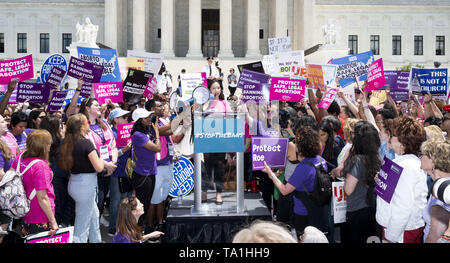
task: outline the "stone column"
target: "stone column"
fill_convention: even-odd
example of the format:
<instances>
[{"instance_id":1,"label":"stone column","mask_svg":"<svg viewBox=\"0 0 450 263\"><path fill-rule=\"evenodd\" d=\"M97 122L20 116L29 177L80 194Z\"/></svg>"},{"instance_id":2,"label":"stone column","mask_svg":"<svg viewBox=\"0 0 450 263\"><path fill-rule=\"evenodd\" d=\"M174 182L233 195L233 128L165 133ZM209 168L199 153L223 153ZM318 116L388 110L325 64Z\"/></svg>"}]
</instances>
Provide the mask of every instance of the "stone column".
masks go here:
<instances>
[{"instance_id":1,"label":"stone column","mask_svg":"<svg viewBox=\"0 0 450 263\"><path fill-rule=\"evenodd\" d=\"M275 15L275 37L283 37L287 36L288 22L288 5L287 0L276 0Z\"/></svg>"},{"instance_id":2,"label":"stone column","mask_svg":"<svg viewBox=\"0 0 450 263\"><path fill-rule=\"evenodd\" d=\"M146 13L148 5L147 0L133 0L133 49L135 50L146 51L146 42L147 38L146 36L148 24L146 18Z\"/></svg>"},{"instance_id":3,"label":"stone column","mask_svg":"<svg viewBox=\"0 0 450 263\"><path fill-rule=\"evenodd\" d=\"M259 40L260 18L260 0L247 0L247 5L248 3L247 10L247 48L246 57L260 57L261 55L259 44Z\"/></svg>"},{"instance_id":4,"label":"stone column","mask_svg":"<svg viewBox=\"0 0 450 263\"><path fill-rule=\"evenodd\" d=\"M119 0L105 0L105 25L107 25L105 28L105 45L114 49L119 49L119 30L120 26L119 24L119 20L121 12L119 4L122 2Z\"/></svg>"},{"instance_id":5,"label":"stone column","mask_svg":"<svg viewBox=\"0 0 450 263\"><path fill-rule=\"evenodd\" d=\"M315 0L301 0L297 1L294 1L294 12L293 21L294 27L299 27L288 34L292 37L291 38L292 50L305 50L312 47L319 43L314 39L315 33L314 29L315 9Z\"/></svg>"},{"instance_id":6,"label":"stone column","mask_svg":"<svg viewBox=\"0 0 450 263\"><path fill-rule=\"evenodd\" d=\"M202 19L201 15L202 13L201 4L201 0L189 0L189 48L188 52L186 56L192 58L200 58L204 56L201 49L201 37Z\"/></svg>"},{"instance_id":7,"label":"stone column","mask_svg":"<svg viewBox=\"0 0 450 263\"><path fill-rule=\"evenodd\" d=\"M232 0L220 0L220 48L218 56L221 57L234 57L232 49Z\"/></svg>"},{"instance_id":8,"label":"stone column","mask_svg":"<svg viewBox=\"0 0 450 263\"><path fill-rule=\"evenodd\" d=\"M164 57L175 57L174 50L174 0L161 0L161 48L160 53L164 55Z\"/></svg>"}]
</instances>

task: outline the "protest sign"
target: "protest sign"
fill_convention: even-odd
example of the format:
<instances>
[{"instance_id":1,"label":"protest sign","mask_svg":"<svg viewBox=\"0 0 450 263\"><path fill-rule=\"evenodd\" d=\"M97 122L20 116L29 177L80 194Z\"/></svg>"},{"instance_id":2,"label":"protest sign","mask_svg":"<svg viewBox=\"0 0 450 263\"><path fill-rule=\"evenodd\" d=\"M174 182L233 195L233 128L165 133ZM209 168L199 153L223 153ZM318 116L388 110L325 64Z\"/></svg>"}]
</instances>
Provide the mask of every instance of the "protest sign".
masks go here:
<instances>
[{"instance_id":1,"label":"protest sign","mask_svg":"<svg viewBox=\"0 0 450 263\"><path fill-rule=\"evenodd\" d=\"M45 87L51 89L57 89L60 85L64 78L66 74L66 71L56 66L54 66L51 71L47 78L47 79L44 83Z\"/></svg>"},{"instance_id":2,"label":"protest sign","mask_svg":"<svg viewBox=\"0 0 450 263\"><path fill-rule=\"evenodd\" d=\"M125 146L131 141L131 131L133 127L134 123L135 122L131 122L131 123L122 124L118 124L117 127L117 138L116 143L118 147Z\"/></svg>"},{"instance_id":3,"label":"protest sign","mask_svg":"<svg viewBox=\"0 0 450 263\"><path fill-rule=\"evenodd\" d=\"M36 234L27 236L25 239L25 243L71 243L73 242L73 238L74 226L69 226L71 227L61 228L57 231L55 235L51 236L48 233L50 232L46 231Z\"/></svg>"},{"instance_id":4,"label":"protest sign","mask_svg":"<svg viewBox=\"0 0 450 263\"><path fill-rule=\"evenodd\" d=\"M122 82L113 82L111 83L94 83L93 86L95 98L97 99L99 104L110 103L116 103L123 102L123 91Z\"/></svg>"},{"instance_id":5,"label":"protest sign","mask_svg":"<svg viewBox=\"0 0 450 263\"><path fill-rule=\"evenodd\" d=\"M44 87L44 84L36 83L30 83L20 82L17 86L17 96L16 101L20 103L26 101L27 99L29 103L46 103L48 102L50 90L49 89Z\"/></svg>"},{"instance_id":6,"label":"protest sign","mask_svg":"<svg viewBox=\"0 0 450 263\"><path fill-rule=\"evenodd\" d=\"M309 88L317 89L320 88L322 92L323 91L327 90L326 89L324 81L324 73L321 65L307 64L306 67L307 74L307 78L309 83Z\"/></svg>"},{"instance_id":7,"label":"protest sign","mask_svg":"<svg viewBox=\"0 0 450 263\"><path fill-rule=\"evenodd\" d=\"M291 41L289 36L285 37L273 38L268 38L269 55L270 54L274 54L278 53L291 51Z\"/></svg>"},{"instance_id":8,"label":"protest sign","mask_svg":"<svg viewBox=\"0 0 450 263\"><path fill-rule=\"evenodd\" d=\"M56 72L60 72L61 71L66 72L67 70L67 62L65 58L65 57L60 54L53 54L46 59L41 68L40 75L40 83L44 83L45 84L47 83L50 76L52 72L53 68L58 68L61 70ZM48 87L47 84L46 87L52 88L59 87L50 82ZM61 81L58 82L61 83Z\"/></svg>"},{"instance_id":9,"label":"protest sign","mask_svg":"<svg viewBox=\"0 0 450 263\"><path fill-rule=\"evenodd\" d=\"M101 78L103 70L103 66L92 63L73 57L71 57L69 63L69 67L67 73L67 75L76 79L82 79L87 86L89 86L93 83L98 83ZM91 94L89 93L88 97Z\"/></svg>"},{"instance_id":10,"label":"protest sign","mask_svg":"<svg viewBox=\"0 0 450 263\"><path fill-rule=\"evenodd\" d=\"M390 203L391 200L398 182L404 168L400 166L386 157L384 157L377 181L376 182L375 192L377 195L388 203Z\"/></svg>"},{"instance_id":11,"label":"protest sign","mask_svg":"<svg viewBox=\"0 0 450 263\"><path fill-rule=\"evenodd\" d=\"M150 77L150 78L143 93L143 96L149 99L152 99L154 94L158 91L158 88L156 79L152 77Z\"/></svg>"},{"instance_id":12,"label":"protest sign","mask_svg":"<svg viewBox=\"0 0 450 263\"><path fill-rule=\"evenodd\" d=\"M386 85L386 80L384 74L383 63L382 58L380 58L372 63L369 67L368 75L367 77L367 81L368 87L365 88L365 91L369 91L369 92L380 88Z\"/></svg>"},{"instance_id":13,"label":"protest sign","mask_svg":"<svg viewBox=\"0 0 450 263\"><path fill-rule=\"evenodd\" d=\"M124 102L128 102L129 104L133 104L137 103L140 99L146 87L150 77L153 77L153 74L148 72L133 69L129 69L127 76L123 84L123 98Z\"/></svg>"},{"instance_id":14,"label":"protest sign","mask_svg":"<svg viewBox=\"0 0 450 263\"><path fill-rule=\"evenodd\" d=\"M284 78L272 77L271 83L270 94L270 100L287 101L294 102L298 102L305 97L306 80L302 79L292 79Z\"/></svg>"},{"instance_id":15,"label":"protest sign","mask_svg":"<svg viewBox=\"0 0 450 263\"><path fill-rule=\"evenodd\" d=\"M271 74L272 76L283 77L292 77L293 75L297 75L301 72L301 68L305 68L304 57L304 52L305 51L301 50L279 53L273 55L273 70L274 70Z\"/></svg>"},{"instance_id":16,"label":"protest sign","mask_svg":"<svg viewBox=\"0 0 450 263\"><path fill-rule=\"evenodd\" d=\"M448 80L448 68L425 69L415 68L411 68L409 79L409 90L411 90L414 95L422 95L428 92L433 96L447 96Z\"/></svg>"},{"instance_id":17,"label":"protest sign","mask_svg":"<svg viewBox=\"0 0 450 263\"><path fill-rule=\"evenodd\" d=\"M328 110L328 109L333 101L335 100L337 92L338 91L337 88L330 88L326 94L323 97L319 103L317 107L320 108L324 108L322 109Z\"/></svg>"},{"instance_id":18,"label":"protest sign","mask_svg":"<svg viewBox=\"0 0 450 263\"><path fill-rule=\"evenodd\" d=\"M195 172L194 165L186 157L181 156L178 162L174 162L173 169L173 176L174 176L171 187L169 193L170 196L175 197L186 196L191 192L194 187L194 170Z\"/></svg>"},{"instance_id":19,"label":"protest sign","mask_svg":"<svg viewBox=\"0 0 450 263\"><path fill-rule=\"evenodd\" d=\"M345 87L355 82L356 81L355 77L359 77L359 81L365 81L367 78L367 74L370 66L374 59L372 51L368 51L363 53L335 59L332 60L332 64L337 65L337 72L336 76L340 78L340 86Z\"/></svg>"},{"instance_id":20,"label":"protest sign","mask_svg":"<svg viewBox=\"0 0 450 263\"><path fill-rule=\"evenodd\" d=\"M347 209L346 196L344 189L344 182L340 182L338 181L336 182L332 182L332 207L334 222L334 224L337 224L346 222L346 213Z\"/></svg>"},{"instance_id":21,"label":"protest sign","mask_svg":"<svg viewBox=\"0 0 450 263\"><path fill-rule=\"evenodd\" d=\"M9 84L12 79L18 79L19 82L30 79L34 77L33 66L33 59L31 54L17 59L7 60L0 61L0 84Z\"/></svg>"},{"instance_id":22,"label":"protest sign","mask_svg":"<svg viewBox=\"0 0 450 263\"><path fill-rule=\"evenodd\" d=\"M128 50L127 53L127 57L134 58L143 58L144 60L144 69L143 71L149 72L154 74L154 76L158 75L159 72L163 62L163 55L158 53L150 53L142 51L132 50Z\"/></svg>"},{"instance_id":23,"label":"protest sign","mask_svg":"<svg viewBox=\"0 0 450 263\"><path fill-rule=\"evenodd\" d=\"M286 157L288 148L289 138L259 137L252 137L252 142L251 146L252 152L252 171L260 170L264 170L264 160L270 168L285 168L286 162Z\"/></svg>"},{"instance_id":24,"label":"protest sign","mask_svg":"<svg viewBox=\"0 0 450 263\"><path fill-rule=\"evenodd\" d=\"M203 73L191 73L181 74L180 76L180 80L182 92L181 97L182 100L187 100L191 98L192 98L192 93L194 89L200 85L207 87L206 72L201 72Z\"/></svg>"},{"instance_id":25,"label":"protest sign","mask_svg":"<svg viewBox=\"0 0 450 263\"><path fill-rule=\"evenodd\" d=\"M119 67L122 81L126 78L129 69L135 69L143 71L145 71L145 59L143 58L137 58L123 57L119 57Z\"/></svg>"},{"instance_id":26,"label":"protest sign","mask_svg":"<svg viewBox=\"0 0 450 263\"><path fill-rule=\"evenodd\" d=\"M387 84L383 87L378 89L378 90L382 90L388 88L390 89L390 95L394 101L408 100L409 96L408 81L410 73L409 71L384 71L385 79Z\"/></svg>"},{"instance_id":27,"label":"protest sign","mask_svg":"<svg viewBox=\"0 0 450 263\"><path fill-rule=\"evenodd\" d=\"M247 103L264 104L269 104L270 92L270 84L265 84L252 83L248 84L245 84L242 91L242 97L241 99L243 103Z\"/></svg>"},{"instance_id":28,"label":"protest sign","mask_svg":"<svg viewBox=\"0 0 450 263\"><path fill-rule=\"evenodd\" d=\"M244 139L245 133L244 118L204 118L200 119L194 119L194 153L209 153L244 152L245 148L245 143ZM220 147L216 146L220 145Z\"/></svg>"},{"instance_id":29,"label":"protest sign","mask_svg":"<svg viewBox=\"0 0 450 263\"><path fill-rule=\"evenodd\" d=\"M101 78L99 82L121 82L120 70L118 62L117 51L114 49L105 49L82 47L78 46L77 49L78 53L78 57L83 60L89 62L99 65L103 66L103 72Z\"/></svg>"},{"instance_id":30,"label":"protest sign","mask_svg":"<svg viewBox=\"0 0 450 263\"><path fill-rule=\"evenodd\" d=\"M239 71L241 74L244 69L250 70L255 72L264 73L265 73L265 71L263 65L261 61L256 61L258 62L254 62L246 64L237 65Z\"/></svg>"},{"instance_id":31,"label":"protest sign","mask_svg":"<svg viewBox=\"0 0 450 263\"><path fill-rule=\"evenodd\" d=\"M52 94L52 96L48 104L46 111L50 113L56 112L61 109L61 108L65 101L68 93L70 91L66 90L64 91L54 91Z\"/></svg>"},{"instance_id":32,"label":"protest sign","mask_svg":"<svg viewBox=\"0 0 450 263\"><path fill-rule=\"evenodd\" d=\"M320 66L322 66L322 67L324 83L327 86L335 87L335 82L337 71L337 65L325 64Z\"/></svg>"},{"instance_id":33,"label":"protest sign","mask_svg":"<svg viewBox=\"0 0 450 263\"><path fill-rule=\"evenodd\" d=\"M244 88L244 85L253 84L265 84L270 83L270 80L271 76L263 73L252 71L247 69L243 69L239 77L238 83L237 84L237 88Z\"/></svg>"}]
</instances>

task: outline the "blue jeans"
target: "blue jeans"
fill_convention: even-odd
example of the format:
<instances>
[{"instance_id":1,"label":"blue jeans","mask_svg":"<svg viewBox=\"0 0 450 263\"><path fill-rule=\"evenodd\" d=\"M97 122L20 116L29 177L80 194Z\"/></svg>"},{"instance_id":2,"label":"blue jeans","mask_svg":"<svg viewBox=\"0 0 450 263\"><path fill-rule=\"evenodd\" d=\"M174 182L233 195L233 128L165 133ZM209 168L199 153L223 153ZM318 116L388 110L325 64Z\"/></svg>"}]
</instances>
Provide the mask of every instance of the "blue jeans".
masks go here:
<instances>
[{"instance_id":1,"label":"blue jeans","mask_svg":"<svg viewBox=\"0 0 450 263\"><path fill-rule=\"evenodd\" d=\"M68 187L68 192L75 202L75 213L74 236L74 243L87 243L89 239L89 243L101 243L101 236L99 222L99 211L97 205L97 193L98 189L97 180L97 173L83 173L70 176Z\"/></svg>"},{"instance_id":2,"label":"blue jeans","mask_svg":"<svg viewBox=\"0 0 450 263\"><path fill-rule=\"evenodd\" d=\"M110 192L109 214L109 229L110 231L114 230L115 232L116 228L116 221L118 209L121 200L126 197L132 194L130 193L132 192L126 193L120 193L119 186L119 182L118 177L114 176L112 176L111 175L109 188Z\"/></svg>"}]
</instances>

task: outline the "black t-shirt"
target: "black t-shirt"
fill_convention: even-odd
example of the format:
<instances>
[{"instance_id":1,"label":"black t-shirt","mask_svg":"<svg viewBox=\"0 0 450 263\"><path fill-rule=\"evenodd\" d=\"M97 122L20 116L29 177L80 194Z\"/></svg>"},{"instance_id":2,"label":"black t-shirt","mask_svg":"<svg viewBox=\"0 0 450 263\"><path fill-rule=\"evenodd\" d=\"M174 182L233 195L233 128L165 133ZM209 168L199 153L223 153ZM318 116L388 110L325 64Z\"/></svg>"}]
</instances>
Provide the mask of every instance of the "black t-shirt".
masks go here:
<instances>
[{"instance_id":1,"label":"black t-shirt","mask_svg":"<svg viewBox=\"0 0 450 263\"><path fill-rule=\"evenodd\" d=\"M74 174L87 173L91 173L96 172L93 166L88 157L89 153L93 152L91 151L96 151L98 155L98 153L95 147L92 142L88 139L83 138L77 141L74 146L73 155L73 168L71 169L71 173Z\"/></svg>"}]
</instances>

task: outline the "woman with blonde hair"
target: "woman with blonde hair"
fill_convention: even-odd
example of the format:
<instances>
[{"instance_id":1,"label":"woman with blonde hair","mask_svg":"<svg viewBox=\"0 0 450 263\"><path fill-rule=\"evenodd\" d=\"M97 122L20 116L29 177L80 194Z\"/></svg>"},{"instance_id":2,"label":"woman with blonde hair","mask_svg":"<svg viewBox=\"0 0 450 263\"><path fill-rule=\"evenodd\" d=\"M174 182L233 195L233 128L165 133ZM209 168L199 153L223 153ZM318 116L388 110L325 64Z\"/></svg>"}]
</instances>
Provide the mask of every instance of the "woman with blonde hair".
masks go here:
<instances>
[{"instance_id":1,"label":"woman with blonde hair","mask_svg":"<svg viewBox=\"0 0 450 263\"><path fill-rule=\"evenodd\" d=\"M297 243L297 241L291 234L286 227L271 221L266 221L256 220L248 227L240 230L234 237L232 243Z\"/></svg>"}]
</instances>

